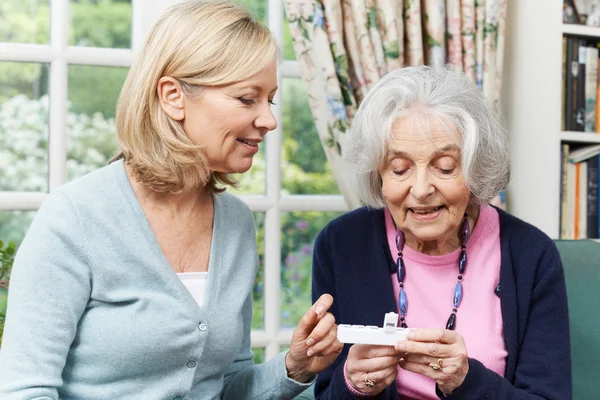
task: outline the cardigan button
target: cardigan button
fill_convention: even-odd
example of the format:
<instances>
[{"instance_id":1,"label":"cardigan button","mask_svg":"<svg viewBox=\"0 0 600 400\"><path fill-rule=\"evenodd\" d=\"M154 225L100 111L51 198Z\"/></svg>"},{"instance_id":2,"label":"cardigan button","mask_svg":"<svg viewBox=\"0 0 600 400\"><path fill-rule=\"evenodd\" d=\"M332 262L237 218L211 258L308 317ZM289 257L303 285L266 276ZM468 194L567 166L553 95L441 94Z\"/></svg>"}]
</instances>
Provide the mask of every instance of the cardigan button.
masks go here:
<instances>
[{"instance_id":1,"label":"cardigan button","mask_svg":"<svg viewBox=\"0 0 600 400\"><path fill-rule=\"evenodd\" d=\"M187 367L190 368L194 368L196 366L196 362L194 361L190 361L187 363Z\"/></svg>"},{"instance_id":2,"label":"cardigan button","mask_svg":"<svg viewBox=\"0 0 600 400\"><path fill-rule=\"evenodd\" d=\"M204 322L200 322L198 327L200 331L205 331L207 330L207 326Z\"/></svg>"}]
</instances>

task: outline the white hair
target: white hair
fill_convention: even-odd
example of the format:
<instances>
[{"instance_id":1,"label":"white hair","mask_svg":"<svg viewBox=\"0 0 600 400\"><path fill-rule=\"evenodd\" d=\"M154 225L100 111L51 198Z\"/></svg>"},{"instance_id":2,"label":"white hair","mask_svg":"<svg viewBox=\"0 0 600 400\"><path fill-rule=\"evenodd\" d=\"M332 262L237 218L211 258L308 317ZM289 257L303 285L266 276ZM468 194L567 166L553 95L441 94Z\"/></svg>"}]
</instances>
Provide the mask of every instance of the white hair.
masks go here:
<instances>
[{"instance_id":1,"label":"white hair","mask_svg":"<svg viewBox=\"0 0 600 400\"><path fill-rule=\"evenodd\" d=\"M451 67L437 68L418 66L398 69L387 74L371 89L362 102L353 120L346 157L356 170L357 178L356 190L359 197L366 205L376 208L385 207L379 170L385 158L387 145L392 139L392 126L399 116L407 114L426 127L431 118L449 128L447 132L460 143L462 172L471 193L471 204L477 205L487 203L506 187L510 178L509 140L507 131L495 115L499 115L485 99L481 90L464 75ZM429 135L428 129L419 129L420 133Z\"/></svg>"}]
</instances>

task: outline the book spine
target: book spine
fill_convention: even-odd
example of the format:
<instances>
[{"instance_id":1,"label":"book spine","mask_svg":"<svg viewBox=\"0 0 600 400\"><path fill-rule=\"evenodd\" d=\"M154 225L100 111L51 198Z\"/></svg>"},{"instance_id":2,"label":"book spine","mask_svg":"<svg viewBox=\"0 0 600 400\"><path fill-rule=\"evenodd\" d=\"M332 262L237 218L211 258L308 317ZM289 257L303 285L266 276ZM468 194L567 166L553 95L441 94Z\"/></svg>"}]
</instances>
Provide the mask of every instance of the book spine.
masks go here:
<instances>
[{"instance_id":1,"label":"book spine","mask_svg":"<svg viewBox=\"0 0 600 400\"><path fill-rule=\"evenodd\" d=\"M588 166L587 162L581 162L579 171L580 177L579 176L580 184L580 193L579 197L580 201L579 210L579 228L578 239L587 239L587 194L588 184L587 186L588 178Z\"/></svg>"},{"instance_id":2,"label":"book spine","mask_svg":"<svg viewBox=\"0 0 600 400\"><path fill-rule=\"evenodd\" d=\"M587 48L585 39L579 40L578 55L578 64L579 68L577 76L577 86L576 109L576 131L585 131L585 88L586 52Z\"/></svg>"},{"instance_id":3,"label":"book spine","mask_svg":"<svg viewBox=\"0 0 600 400\"><path fill-rule=\"evenodd\" d=\"M562 114L562 118L561 122L562 130L568 130L566 122L567 115L566 100L567 89L568 87L566 83L567 73L567 64L568 38L564 35L562 41L563 45L562 50L563 48L562 57L562 78L563 82L562 83L563 87L561 101L563 113Z\"/></svg>"},{"instance_id":4,"label":"book spine","mask_svg":"<svg viewBox=\"0 0 600 400\"><path fill-rule=\"evenodd\" d=\"M563 144L561 150L562 159L561 168L561 183L560 202L561 206L560 215L560 235L561 239L567 239L568 231L567 233L568 219L568 204L567 200L568 194L568 170L569 144Z\"/></svg>"},{"instance_id":5,"label":"book spine","mask_svg":"<svg viewBox=\"0 0 600 400\"><path fill-rule=\"evenodd\" d=\"M588 175L587 178L587 238L594 239L599 238L598 233L598 166L600 157L597 155L587 160Z\"/></svg>"},{"instance_id":6,"label":"book spine","mask_svg":"<svg viewBox=\"0 0 600 400\"><path fill-rule=\"evenodd\" d=\"M568 166L567 193L567 224L566 231L567 233L565 239L575 239L574 227L575 227L575 208L576 201L575 197L576 189L575 185L576 181L576 164L569 162Z\"/></svg>"},{"instance_id":7,"label":"book spine","mask_svg":"<svg viewBox=\"0 0 600 400\"><path fill-rule=\"evenodd\" d=\"M598 84L598 49L595 47L588 47L586 50L585 81L585 126L584 128L586 132L595 132L596 122L596 104Z\"/></svg>"},{"instance_id":8,"label":"book spine","mask_svg":"<svg viewBox=\"0 0 600 400\"><path fill-rule=\"evenodd\" d=\"M577 39L570 37L567 40L567 68L565 80L565 108L564 112L565 116L565 129L569 131L575 130L576 123L575 122L575 103L577 87L576 82L577 75L579 71L578 60L578 46Z\"/></svg>"}]
</instances>

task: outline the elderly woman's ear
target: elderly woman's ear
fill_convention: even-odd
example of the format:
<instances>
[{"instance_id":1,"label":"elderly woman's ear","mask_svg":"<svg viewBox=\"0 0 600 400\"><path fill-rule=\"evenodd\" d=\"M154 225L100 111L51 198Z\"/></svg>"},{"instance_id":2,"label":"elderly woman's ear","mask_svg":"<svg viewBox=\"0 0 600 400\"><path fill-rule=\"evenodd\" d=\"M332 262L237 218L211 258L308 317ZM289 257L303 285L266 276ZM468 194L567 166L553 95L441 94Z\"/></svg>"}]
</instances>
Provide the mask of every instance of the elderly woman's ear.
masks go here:
<instances>
[{"instance_id":1,"label":"elderly woman's ear","mask_svg":"<svg viewBox=\"0 0 600 400\"><path fill-rule=\"evenodd\" d=\"M184 105L185 103L185 96L180 83L174 78L168 76L164 76L159 79L157 86L157 96L162 109L171 119L178 121L184 120L185 115Z\"/></svg>"}]
</instances>

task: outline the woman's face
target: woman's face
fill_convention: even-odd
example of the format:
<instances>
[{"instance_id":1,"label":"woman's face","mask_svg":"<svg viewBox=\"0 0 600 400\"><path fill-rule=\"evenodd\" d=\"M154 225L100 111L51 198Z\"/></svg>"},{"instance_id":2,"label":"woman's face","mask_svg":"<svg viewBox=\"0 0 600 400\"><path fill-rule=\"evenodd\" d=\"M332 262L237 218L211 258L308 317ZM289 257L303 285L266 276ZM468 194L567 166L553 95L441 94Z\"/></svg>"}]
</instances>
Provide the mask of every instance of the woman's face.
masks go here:
<instances>
[{"instance_id":1,"label":"woman's face","mask_svg":"<svg viewBox=\"0 0 600 400\"><path fill-rule=\"evenodd\" d=\"M459 244L457 234L470 199L470 191L463 176L461 166L461 148L448 130L443 128L431 117L426 125L422 119L418 125L409 115L402 115L392 125L392 140L387 150L385 160L379 171L382 181L383 196L397 226L404 232L407 244L418 250L429 248L444 252L454 250ZM424 136L418 129L422 126L428 126L430 137Z\"/></svg>"},{"instance_id":2,"label":"woman's face","mask_svg":"<svg viewBox=\"0 0 600 400\"><path fill-rule=\"evenodd\" d=\"M253 76L243 81L225 86L203 88L196 97L186 96L184 111L183 128L192 142L202 147L210 170L215 172L234 173L242 173L248 171L252 165L253 157L258 151L259 146L267 132L276 129L277 123L270 107L277 89L276 63L274 62Z\"/></svg>"}]
</instances>

